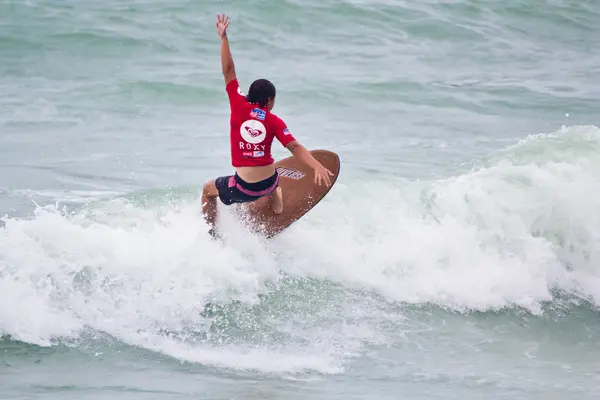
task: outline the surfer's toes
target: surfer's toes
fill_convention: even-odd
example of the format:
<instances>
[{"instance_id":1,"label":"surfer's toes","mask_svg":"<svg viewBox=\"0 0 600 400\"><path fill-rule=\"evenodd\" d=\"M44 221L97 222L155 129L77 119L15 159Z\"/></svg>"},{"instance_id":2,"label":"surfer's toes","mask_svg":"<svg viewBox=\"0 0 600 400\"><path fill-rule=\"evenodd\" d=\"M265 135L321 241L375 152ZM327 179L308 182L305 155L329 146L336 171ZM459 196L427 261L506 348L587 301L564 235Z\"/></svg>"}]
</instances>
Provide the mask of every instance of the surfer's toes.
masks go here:
<instances>
[{"instance_id":1,"label":"surfer's toes","mask_svg":"<svg viewBox=\"0 0 600 400\"><path fill-rule=\"evenodd\" d=\"M281 214L283 210L283 204L282 189L279 187L277 187L273 196L272 201L272 209L275 214Z\"/></svg>"},{"instance_id":2,"label":"surfer's toes","mask_svg":"<svg viewBox=\"0 0 600 400\"><path fill-rule=\"evenodd\" d=\"M213 228L210 228L208 232L208 233L211 237L212 240L215 240L222 239L222 235L217 231Z\"/></svg>"}]
</instances>

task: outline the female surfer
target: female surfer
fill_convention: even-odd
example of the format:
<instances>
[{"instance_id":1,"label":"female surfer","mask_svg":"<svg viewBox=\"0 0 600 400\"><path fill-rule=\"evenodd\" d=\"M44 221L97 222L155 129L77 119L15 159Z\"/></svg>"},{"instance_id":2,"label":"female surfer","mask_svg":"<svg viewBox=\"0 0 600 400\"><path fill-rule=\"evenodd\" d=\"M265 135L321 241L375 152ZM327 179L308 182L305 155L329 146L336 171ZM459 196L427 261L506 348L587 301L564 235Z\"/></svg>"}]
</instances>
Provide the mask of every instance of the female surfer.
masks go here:
<instances>
[{"instance_id":1,"label":"female surfer","mask_svg":"<svg viewBox=\"0 0 600 400\"><path fill-rule=\"evenodd\" d=\"M283 201L281 189L278 185L278 176L271 153L272 142L274 137L296 157L314 170L314 181L320 185L323 181L328 187L331 183L330 176L334 175L312 156L309 151L293 137L283 120L271 112L274 106L276 94L275 86L267 79L258 79L251 84L245 97L238 83L227 35L227 31L230 21L226 15L217 15L216 29L221 41L221 64L230 106L230 141L232 165L235 169L234 175L219 177L204 184L202 195L202 211L205 219L210 228L209 233L215 237L216 233L214 227L217 209L216 197L224 204L252 202L264 196L269 196L270 205L274 213L280 214L283 209Z\"/></svg>"}]
</instances>

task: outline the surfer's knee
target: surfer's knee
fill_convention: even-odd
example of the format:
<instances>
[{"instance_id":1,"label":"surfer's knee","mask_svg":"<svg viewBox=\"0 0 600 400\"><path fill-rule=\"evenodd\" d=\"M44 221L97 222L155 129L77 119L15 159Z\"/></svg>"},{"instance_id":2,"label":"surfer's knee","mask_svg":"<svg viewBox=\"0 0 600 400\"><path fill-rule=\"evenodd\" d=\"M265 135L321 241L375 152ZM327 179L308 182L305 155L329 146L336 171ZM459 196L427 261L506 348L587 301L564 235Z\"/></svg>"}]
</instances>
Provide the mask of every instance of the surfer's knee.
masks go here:
<instances>
[{"instance_id":1,"label":"surfer's knee","mask_svg":"<svg viewBox=\"0 0 600 400\"><path fill-rule=\"evenodd\" d=\"M218 195L218 190L216 186L215 180L213 180L206 182L203 186L203 190L202 192L204 196L209 197L217 197Z\"/></svg>"},{"instance_id":2,"label":"surfer's knee","mask_svg":"<svg viewBox=\"0 0 600 400\"><path fill-rule=\"evenodd\" d=\"M271 206L272 210L275 214L279 214L282 213L283 209L283 200L282 191L281 187L277 187L271 194Z\"/></svg>"},{"instance_id":3,"label":"surfer's knee","mask_svg":"<svg viewBox=\"0 0 600 400\"><path fill-rule=\"evenodd\" d=\"M273 196L277 199L281 201L283 200L282 193L282 189L281 187L277 187L274 191L273 194Z\"/></svg>"}]
</instances>

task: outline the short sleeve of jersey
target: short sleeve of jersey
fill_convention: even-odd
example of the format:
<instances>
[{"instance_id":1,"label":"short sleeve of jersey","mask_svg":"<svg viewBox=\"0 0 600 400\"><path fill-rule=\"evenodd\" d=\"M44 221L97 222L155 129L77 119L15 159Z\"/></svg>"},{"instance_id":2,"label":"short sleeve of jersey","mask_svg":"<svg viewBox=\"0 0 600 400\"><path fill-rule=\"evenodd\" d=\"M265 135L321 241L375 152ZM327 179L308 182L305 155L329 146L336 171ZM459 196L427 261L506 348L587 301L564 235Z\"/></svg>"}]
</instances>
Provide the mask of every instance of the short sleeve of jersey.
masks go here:
<instances>
[{"instance_id":1,"label":"short sleeve of jersey","mask_svg":"<svg viewBox=\"0 0 600 400\"><path fill-rule=\"evenodd\" d=\"M226 86L226 90L229 99L231 110L234 110L240 107L246 99L240 87L237 79L230 81Z\"/></svg>"},{"instance_id":2,"label":"short sleeve of jersey","mask_svg":"<svg viewBox=\"0 0 600 400\"><path fill-rule=\"evenodd\" d=\"M272 114L274 118L273 126L275 130L275 136L281 144L285 147L291 142L295 140L295 139L287 127L284 121L280 118Z\"/></svg>"}]
</instances>

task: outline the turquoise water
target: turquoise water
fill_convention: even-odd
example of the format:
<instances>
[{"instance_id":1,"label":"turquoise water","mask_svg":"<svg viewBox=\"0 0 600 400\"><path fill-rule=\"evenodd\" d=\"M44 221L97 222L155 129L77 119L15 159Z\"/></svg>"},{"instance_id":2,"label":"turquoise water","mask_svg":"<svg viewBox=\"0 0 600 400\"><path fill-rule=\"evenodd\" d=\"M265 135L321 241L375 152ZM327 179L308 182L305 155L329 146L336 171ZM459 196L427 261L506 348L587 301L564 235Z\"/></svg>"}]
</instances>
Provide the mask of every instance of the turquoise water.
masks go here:
<instances>
[{"instance_id":1,"label":"turquoise water","mask_svg":"<svg viewBox=\"0 0 600 400\"><path fill-rule=\"evenodd\" d=\"M0 228L0 399L181 399L299 398L329 399L596 399L600 394L600 123L600 4L592 1L509 2L297 1L117 1L11 0L0 2L0 210L4 226ZM223 226L231 240L225 245L209 241L198 206L202 182L230 172L227 104L214 25L220 11L233 17L228 35L242 88L261 76L271 79L279 90L275 112L285 120L296 137L310 149L325 148L339 153L343 167L337 185L315 209L271 242L248 234L223 208ZM274 145L276 158L287 156L285 149Z\"/></svg>"}]
</instances>

